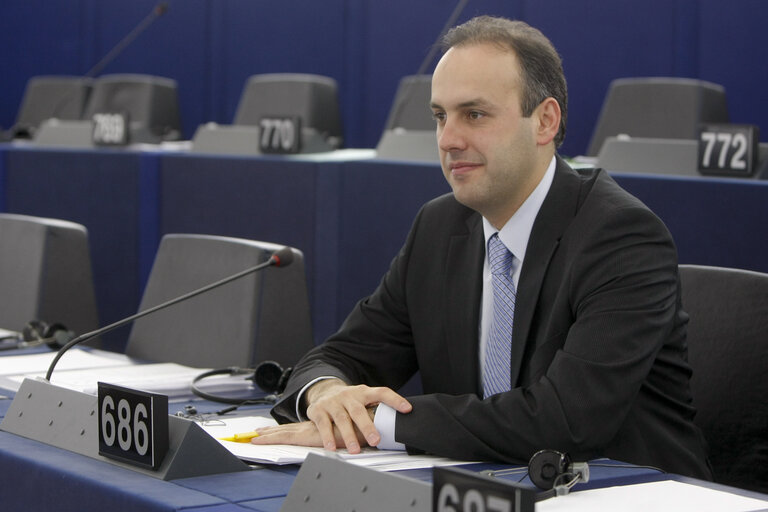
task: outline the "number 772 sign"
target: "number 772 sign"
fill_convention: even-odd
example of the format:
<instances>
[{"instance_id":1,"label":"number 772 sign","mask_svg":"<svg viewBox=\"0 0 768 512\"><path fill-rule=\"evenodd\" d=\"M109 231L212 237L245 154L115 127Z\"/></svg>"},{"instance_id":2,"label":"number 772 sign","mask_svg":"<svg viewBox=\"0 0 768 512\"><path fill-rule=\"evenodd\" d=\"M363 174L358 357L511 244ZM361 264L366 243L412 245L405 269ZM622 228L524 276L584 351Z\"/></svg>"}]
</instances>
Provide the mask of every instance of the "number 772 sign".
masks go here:
<instances>
[{"instance_id":1,"label":"number 772 sign","mask_svg":"<svg viewBox=\"0 0 768 512\"><path fill-rule=\"evenodd\" d=\"M758 127L753 125L720 124L701 125L699 129L698 152L698 167L701 174L722 175L728 175L740 177L747 177L752 175L756 165L758 142Z\"/></svg>"}]
</instances>

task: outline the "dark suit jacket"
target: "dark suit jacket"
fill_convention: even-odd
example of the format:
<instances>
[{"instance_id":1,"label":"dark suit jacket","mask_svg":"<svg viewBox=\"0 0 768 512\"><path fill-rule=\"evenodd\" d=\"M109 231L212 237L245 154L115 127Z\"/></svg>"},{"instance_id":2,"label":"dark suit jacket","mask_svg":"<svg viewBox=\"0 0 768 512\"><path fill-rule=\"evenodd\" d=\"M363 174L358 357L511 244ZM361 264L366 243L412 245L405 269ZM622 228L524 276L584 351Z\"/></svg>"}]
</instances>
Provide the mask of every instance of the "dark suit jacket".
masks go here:
<instances>
[{"instance_id":1,"label":"dark suit jacket","mask_svg":"<svg viewBox=\"0 0 768 512\"><path fill-rule=\"evenodd\" d=\"M396 439L411 448L459 459L524 463L539 449L567 451L576 461L605 457L632 463L656 466L670 472L711 479L701 434L691 421L695 412L691 402L686 339L687 314L681 308L676 249L667 228L645 205L624 191L603 170L573 170L558 158L554 181L533 226L518 285L511 357L511 391L481 400L478 347L484 242L481 215L457 202L450 193L431 201L420 210L405 244L374 294L358 303L338 332L310 353L298 364L283 399L272 412L279 421L294 421L294 395L305 384L319 375L335 375L350 383L398 388L419 370L424 395L408 397L414 407L410 414L397 414Z\"/></svg>"}]
</instances>

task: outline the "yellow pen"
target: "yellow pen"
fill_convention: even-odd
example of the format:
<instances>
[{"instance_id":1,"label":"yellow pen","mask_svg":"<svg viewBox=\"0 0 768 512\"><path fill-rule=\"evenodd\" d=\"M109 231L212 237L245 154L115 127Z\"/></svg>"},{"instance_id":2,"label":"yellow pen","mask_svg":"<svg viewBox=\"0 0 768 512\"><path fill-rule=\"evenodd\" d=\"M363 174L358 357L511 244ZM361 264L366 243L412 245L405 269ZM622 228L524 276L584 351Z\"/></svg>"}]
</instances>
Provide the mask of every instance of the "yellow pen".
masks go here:
<instances>
[{"instance_id":1,"label":"yellow pen","mask_svg":"<svg viewBox=\"0 0 768 512\"><path fill-rule=\"evenodd\" d=\"M251 439L259 436L259 432L252 431L250 432L233 434L233 435L228 437L218 438L220 440L235 442L239 442L243 443L250 442Z\"/></svg>"}]
</instances>

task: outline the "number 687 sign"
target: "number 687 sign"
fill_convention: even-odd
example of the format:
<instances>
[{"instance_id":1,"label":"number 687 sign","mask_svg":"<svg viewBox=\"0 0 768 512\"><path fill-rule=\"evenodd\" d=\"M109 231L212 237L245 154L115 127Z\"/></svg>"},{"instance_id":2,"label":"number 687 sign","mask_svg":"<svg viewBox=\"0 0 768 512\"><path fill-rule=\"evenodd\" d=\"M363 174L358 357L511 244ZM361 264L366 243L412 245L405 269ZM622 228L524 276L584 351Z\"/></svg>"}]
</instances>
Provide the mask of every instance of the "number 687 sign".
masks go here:
<instances>
[{"instance_id":1,"label":"number 687 sign","mask_svg":"<svg viewBox=\"0 0 768 512\"><path fill-rule=\"evenodd\" d=\"M752 175L755 167L757 153L758 129L755 125L712 124L701 126L699 130L698 153L698 166L701 174L728 175L747 177Z\"/></svg>"}]
</instances>

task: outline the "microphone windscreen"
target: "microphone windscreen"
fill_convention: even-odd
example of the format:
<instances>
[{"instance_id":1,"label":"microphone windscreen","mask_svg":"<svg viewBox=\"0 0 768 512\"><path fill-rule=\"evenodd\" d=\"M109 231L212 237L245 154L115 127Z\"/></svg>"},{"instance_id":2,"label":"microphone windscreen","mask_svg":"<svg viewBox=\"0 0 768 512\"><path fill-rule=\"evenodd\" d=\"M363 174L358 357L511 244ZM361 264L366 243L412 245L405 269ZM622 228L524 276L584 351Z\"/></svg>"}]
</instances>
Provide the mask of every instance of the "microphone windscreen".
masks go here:
<instances>
[{"instance_id":1,"label":"microphone windscreen","mask_svg":"<svg viewBox=\"0 0 768 512\"><path fill-rule=\"evenodd\" d=\"M272 254L271 258L275 261L274 265L280 267L285 267L291 264L294 257L292 249L288 247L283 247L277 251Z\"/></svg>"}]
</instances>

